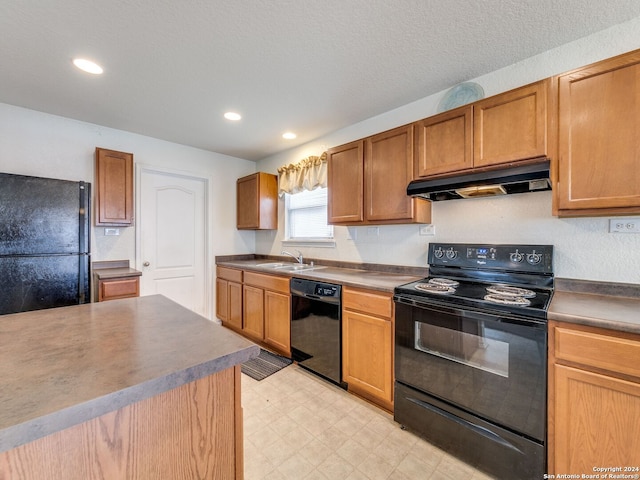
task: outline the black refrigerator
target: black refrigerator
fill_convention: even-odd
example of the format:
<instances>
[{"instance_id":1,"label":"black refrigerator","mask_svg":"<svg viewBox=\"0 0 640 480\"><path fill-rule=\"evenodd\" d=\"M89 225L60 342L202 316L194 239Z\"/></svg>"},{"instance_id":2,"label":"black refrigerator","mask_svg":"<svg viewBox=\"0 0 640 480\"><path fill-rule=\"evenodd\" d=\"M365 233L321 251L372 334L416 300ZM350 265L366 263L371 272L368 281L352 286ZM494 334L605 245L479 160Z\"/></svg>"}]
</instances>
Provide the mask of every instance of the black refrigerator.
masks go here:
<instances>
[{"instance_id":1,"label":"black refrigerator","mask_svg":"<svg viewBox=\"0 0 640 480\"><path fill-rule=\"evenodd\" d=\"M63 306L90 302L90 183L0 173L0 315Z\"/></svg>"}]
</instances>

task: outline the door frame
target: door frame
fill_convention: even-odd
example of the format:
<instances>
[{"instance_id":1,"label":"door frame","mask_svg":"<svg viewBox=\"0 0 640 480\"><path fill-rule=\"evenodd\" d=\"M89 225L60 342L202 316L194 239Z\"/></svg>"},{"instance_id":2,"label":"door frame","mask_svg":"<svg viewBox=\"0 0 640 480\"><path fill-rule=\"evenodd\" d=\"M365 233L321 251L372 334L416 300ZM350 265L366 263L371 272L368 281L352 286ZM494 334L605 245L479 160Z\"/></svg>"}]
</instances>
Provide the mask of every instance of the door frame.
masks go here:
<instances>
[{"instance_id":1,"label":"door frame","mask_svg":"<svg viewBox=\"0 0 640 480\"><path fill-rule=\"evenodd\" d=\"M135 220L141 218L141 194L142 190L141 186L143 174L148 173L152 174L157 173L174 177L178 177L203 182L204 186L204 237L204 262L205 266L204 279L204 302L207 319L212 320L214 317L212 312L211 289L212 267L211 260L209 239L211 238L211 210L209 205L211 182L211 178L208 176L199 175L192 172L178 170L155 166L147 164L136 163L136 169L135 182L136 186L135 193L135 217L134 221L135 229L135 264L137 270L143 271L141 249L141 230L139 227L139 221Z\"/></svg>"}]
</instances>

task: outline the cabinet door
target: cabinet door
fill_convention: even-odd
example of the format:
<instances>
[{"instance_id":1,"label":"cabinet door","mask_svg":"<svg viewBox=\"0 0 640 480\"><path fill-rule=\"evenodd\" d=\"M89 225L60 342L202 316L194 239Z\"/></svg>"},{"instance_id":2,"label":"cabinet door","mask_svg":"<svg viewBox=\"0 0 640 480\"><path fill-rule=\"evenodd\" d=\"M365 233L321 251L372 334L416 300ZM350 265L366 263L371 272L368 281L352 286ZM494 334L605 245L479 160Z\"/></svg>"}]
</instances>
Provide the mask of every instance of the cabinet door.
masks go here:
<instances>
[{"instance_id":1,"label":"cabinet door","mask_svg":"<svg viewBox=\"0 0 640 480\"><path fill-rule=\"evenodd\" d=\"M474 104L473 128L474 132L474 167L479 167L507 163L514 161L538 157L547 155L547 92L548 80L520 88L478 102Z\"/></svg>"},{"instance_id":2,"label":"cabinet door","mask_svg":"<svg viewBox=\"0 0 640 480\"><path fill-rule=\"evenodd\" d=\"M473 167L473 154L472 143L473 139L472 122L472 106L467 106L437 115L415 123L416 138L415 165L415 177L422 177L469 169Z\"/></svg>"},{"instance_id":3,"label":"cabinet door","mask_svg":"<svg viewBox=\"0 0 640 480\"><path fill-rule=\"evenodd\" d=\"M217 278L216 281L216 317L222 321L222 322L226 322L228 319L228 313L229 305L228 307L229 292L228 288L229 282L223 279Z\"/></svg>"},{"instance_id":4,"label":"cabinet door","mask_svg":"<svg viewBox=\"0 0 640 480\"><path fill-rule=\"evenodd\" d=\"M243 310L243 304L242 297L243 285L235 282L228 282L228 311L227 322L229 326L238 330L242 330Z\"/></svg>"},{"instance_id":5,"label":"cabinet door","mask_svg":"<svg viewBox=\"0 0 640 480\"><path fill-rule=\"evenodd\" d=\"M261 342L264 337L264 290L252 286L244 285L243 290L243 305L244 319L242 331L247 335Z\"/></svg>"},{"instance_id":6,"label":"cabinet door","mask_svg":"<svg viewBox=\"0 0 640 480\"><path fill-rule=\"evenodd\" d=\"M340 223L359 222L364 220L363 195L364 158L363 141L358 141L329 150L327 159L328 163L328 224Z\"/></svg>"},{"instance_id":7,"label":"cabinet door","mask_svg":"<svg viewBox=\"0 0 640 480\"><path fill-rule=\"evenodd\" d=\"M391 410L393 399L392 332L392 322L388 319L384 319L343 309L343 380L348 383L349 389L379 399L381 404Z\"/></svg>"},{"instance_id":8,"label":"cabinet door","mask_svg":"<svg viewBox=\"0 0 640 480\"><path fill-rule=\"evenodd\" d=\"M260 213L259 201L259 176L254 174L237 180L237 229L257 229L260 224L259 211Z\"/></svg>"},{"instance_id":9,"label":"cabinet door","mask_svg":"<svg viewBox=\"0 0 640 480\"><path fill-rule=\"evenodd\" d=\"M277 229L277 176L262 172L257 173L241 178L237 180L237 229Z\"/></svg>"},{"instance_id":10,"label":"cabinet door","mask_svg":"<svg viewBox=\"0 0 640 480\"><path fill-rule=\"evenodd\" d=\"M637 428L640 423L640 384L560 365L554 365L555 383L555 400L554 465L550 465L550 473L592 473L594 466L640 466L640 438Z\"/></svg>"},{"instance_id":11,"label":"cabinet door","mask_svg":"<svg viewBox=\"0 0 640 480\"><path fill-rule=\"evenodd\" d=\"M365 144L364 179L364 193L365 219L369 221L400 220L410 220L413 215L413 204L415 200L406 194L406 188L413 176L413 126L409 125L376 135L366 139Z\"/></svg>"},{"instance_id":12,"label":"cabinet door","mask_svg":"<svg viewBox=\"0 0 640 480\"><path fill-rule=\"evenodd\" d=\"M96 148L96 168L95 172L96 180L96 214L95 225L100 226L106 225L121 226L130 226L133 222L133 155L129 153L119 152L100 148Z\"/></svg>"},{"instance_id":13,"label":"cabinet door","mask_svg":"<svg viewBox=\"0 0 640 480\"><path fill-rule=\"evenodd\" d=\"M634 52L583 68L559 77L559 152L558 209L573 210L573 214L580 215L580 209L620 209L619 213L640 213L640 103L640 52Z\"/></svg>"},{"instance_id":14,"label":"cabinet door","mask_svg":"<svg viewBox=\"0 0 640 480\"><path fill-rule=\"evenodd\" d=\"M269 291L265 291L264 296L265 331L264 340L280 352L287 356L291 356L290 337L290 319L291 315L290 304L290 295L286 295L279 293Z\"/></svg>"}]
</instances>

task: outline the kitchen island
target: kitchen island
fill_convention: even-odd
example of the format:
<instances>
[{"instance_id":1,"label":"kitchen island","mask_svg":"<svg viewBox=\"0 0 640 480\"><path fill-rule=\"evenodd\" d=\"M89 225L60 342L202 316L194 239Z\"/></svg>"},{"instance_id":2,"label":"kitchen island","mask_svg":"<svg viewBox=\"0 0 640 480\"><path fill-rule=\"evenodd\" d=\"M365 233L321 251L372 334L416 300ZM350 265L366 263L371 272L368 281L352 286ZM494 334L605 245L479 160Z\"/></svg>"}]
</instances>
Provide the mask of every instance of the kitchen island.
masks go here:
<instances>
[{"instance_id":1,"label":"kitchen island","mask_svg":"<svg viewBox=\"0 0 640 480\"><path fill-rule=\"evenodd\" d=\"M258 354L260 349L254 344L160 295L150 296L0 316L0 476L3 480L26 479L144 479L148 478L215 479L242 478L242 413L240 403L240 364Z\"/></svg>"}]
</instances>

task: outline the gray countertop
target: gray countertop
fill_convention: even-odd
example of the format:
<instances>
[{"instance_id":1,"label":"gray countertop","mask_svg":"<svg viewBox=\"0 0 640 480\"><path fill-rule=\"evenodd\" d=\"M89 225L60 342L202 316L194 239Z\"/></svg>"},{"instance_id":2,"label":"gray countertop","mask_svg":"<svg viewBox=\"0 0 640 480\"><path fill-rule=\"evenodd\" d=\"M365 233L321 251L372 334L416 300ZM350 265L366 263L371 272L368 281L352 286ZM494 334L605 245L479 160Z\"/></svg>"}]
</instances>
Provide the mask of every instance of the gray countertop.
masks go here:
<instances>
[{"instance_id":1,"label":"gray countertop","mask_svg":"<svg viewBox=\"0 0 640 480\"><path fill-rule=\"evenodd\" d=\"M143 272L127 267L121 268L110 268L94 269L93 272L97 279L102 280L110 279L115 278L134 277L141 276Z\"/></svg>"},{"instance_id":2,"label":"gray countertop","mask_svg":"<svg viewBox=\"0 0 640 480\"><path fill-rule=\"evenodd\" d=\"M346 268L320 265L317 269L304 271L288 272L259 268L260 264L273 262L273 259L251 259L247 260L240 260L218 261L218 265L227 267L254 271L258 273L270 274L329 282L359 288L363 288L391 293L396 286L415 281L426 276L426 267L424 275L416 275L356 268Z\"/></svg>"},{"instance_id":3,"label":"gray countertop","mask_svg":"<svg viewBox=\"0 0 640 480\"><path fill-rule=\"evenodd\" d=\"M239 364L258 355L259 349L257 345L160 295L142 297L7 315L0 318L0 453L15 447Z\"/></svg>"},{"instance_id":4,"label":"gray countertop","mask_svg":"<svg viewBox=\"0 0 640 480\"><path fill-rule=\"evenodd\" d=\"M548 319L584 325L605 328L625 332L640 334L640 298L627 297L581 292L555 290L553 298L548 313Z\"/></svg>"},{"instance_id":5,"label":"gray countertop","mask_svg":"<svg viewBox=\"0 0 640 480\"><path fill-rule=\"evenodd\" d=\"M566 279L556 279L556 288L548 312L548 319L604 328L620 331L640 334L640 285L634 285ZM329 266L315 270L291 273L263 269L259 264L282 260L278 258L254 258L234 259L230 257L224 257L217 265L241 269L292 277L292 276L336 283L351 286L390 292L397 286L423 278L428 275L428 270L406 267L410 273L397 273L404 267L378 266L382 268L397 269L391 272L357 268L357 264L350 264L351 268L344 268Z\"/></svg>"}]
</instances>

